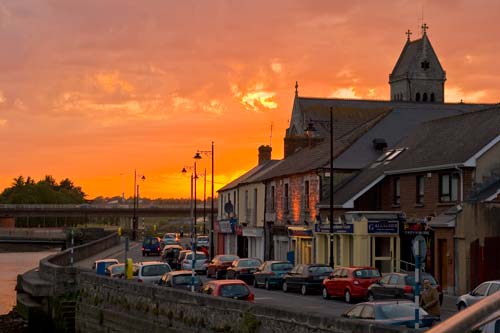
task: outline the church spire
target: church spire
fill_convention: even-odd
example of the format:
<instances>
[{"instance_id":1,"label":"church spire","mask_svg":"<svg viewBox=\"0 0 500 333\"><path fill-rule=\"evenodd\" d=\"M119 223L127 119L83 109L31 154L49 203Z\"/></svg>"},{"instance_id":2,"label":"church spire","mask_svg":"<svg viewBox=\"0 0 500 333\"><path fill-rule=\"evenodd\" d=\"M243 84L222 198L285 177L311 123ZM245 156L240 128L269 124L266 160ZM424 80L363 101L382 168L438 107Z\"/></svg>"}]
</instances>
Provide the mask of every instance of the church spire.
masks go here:
<instances>
[{"instance_id":1,"label":"church spire","mask_svg":"<svg viewBox=\"0 0 500 333\"><path fill-rule=\"evenodd\" d=\"M408 42L412 41L410 39L411 34L412 36L412 33L409 28L406 33L405 31L405 33L407 36L407 42Z\"/></svg>"},{"instance_id":2,"label":"church spire","mask_svg":"<svg viewBox=\"0 0 500 333\"><path fill-rule=\"evenodd\" d=\"M298 81L296 81L295 88L295 96L298 97L298 90L299 84L298 86Z\"/></svg>"},{"instance_id":3,"label":"church spire","mask_svg":"<svg viewBox=\"0 0 500 333\"><path fill-rule=\"evenodd\" d=\"M429 28L426 23L423 23L421 27L422 29L422 35L425 36L426 34L427 29Z\"/></svg>"}]
</instances>

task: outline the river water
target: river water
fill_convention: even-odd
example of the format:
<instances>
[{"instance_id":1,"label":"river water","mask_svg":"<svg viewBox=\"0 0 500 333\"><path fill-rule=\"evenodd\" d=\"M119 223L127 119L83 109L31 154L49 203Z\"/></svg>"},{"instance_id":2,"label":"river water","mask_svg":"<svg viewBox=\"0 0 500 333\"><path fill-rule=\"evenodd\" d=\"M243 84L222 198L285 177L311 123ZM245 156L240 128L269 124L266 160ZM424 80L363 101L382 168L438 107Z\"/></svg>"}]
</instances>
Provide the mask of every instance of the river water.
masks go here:
<instances>
[{"instance_id":1,"label":"river water","mask_svg":"<svg viewBox=\"0 0 500 333\"><path fill-rule=\"evenodd\" d=\"M41 259L56 252L57 251L45 251L39 252L0 252L0 315L10 312L16 303L16 295L15 288L18 275L37 267L40 260Z\"/></svg>"}]
</instances>

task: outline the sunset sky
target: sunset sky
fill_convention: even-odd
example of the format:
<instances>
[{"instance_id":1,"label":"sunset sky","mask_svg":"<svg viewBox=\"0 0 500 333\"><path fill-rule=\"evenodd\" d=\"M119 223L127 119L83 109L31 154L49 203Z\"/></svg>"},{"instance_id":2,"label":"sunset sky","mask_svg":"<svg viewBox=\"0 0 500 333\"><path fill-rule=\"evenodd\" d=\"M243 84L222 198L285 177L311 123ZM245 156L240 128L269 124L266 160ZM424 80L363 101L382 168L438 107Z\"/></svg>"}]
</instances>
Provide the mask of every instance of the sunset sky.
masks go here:
<instances>
[{"instance_id":1,"label":"sunset sky","mask_svg":"<svg viewBox=\"0 0 500 333\"><path fill-rule=\"evenodd\" d=\"M182 167L193 164L196 150L210 150L211 141L215 142L215 188L219 188L256 164L258 145L272 143L274 158L283 158L283 138L291 112L296 79L300 96L381 99L389 98L388 77L405 43L407 28L412 30L414 39L419 38L422 13L429 28L428 35L446 73L445 98L447 102L500 102L500 41L500 2L475 0L411 1L293 1L253 1L83 0L0 0L0 190L10 185L13 178L22 175L39 179L49 174L59 180L69 177L87 193L89 199L97 196L132 195L134 167L147 178L141 185L141 195L152 198L189 197L189 177L181 174ZM210 173L210 156L205 156L197 167Z\"/></svg>"}]
</instances>

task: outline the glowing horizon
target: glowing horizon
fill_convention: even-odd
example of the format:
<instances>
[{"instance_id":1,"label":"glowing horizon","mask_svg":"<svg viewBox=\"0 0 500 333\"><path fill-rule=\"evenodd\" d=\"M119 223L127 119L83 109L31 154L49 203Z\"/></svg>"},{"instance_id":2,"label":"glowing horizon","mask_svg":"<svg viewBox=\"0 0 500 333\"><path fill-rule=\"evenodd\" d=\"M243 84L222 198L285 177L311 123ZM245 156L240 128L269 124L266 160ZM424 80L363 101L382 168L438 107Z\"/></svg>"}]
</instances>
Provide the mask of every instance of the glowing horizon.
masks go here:
<instances>
[{"instance_id":1,"label":"glowing horizon","mask_svg":"<svg viewBox=\"0 0 500 333\"><path fill-rule=\"evenodd\" d=\"M20 0L0 3L0 35L4 52L0 53L0 150L3 156L0 171L0 190L11 185L13 177L30 176L38 180L50 174L58 181L68 177L90 197L132 195L134 168L147 177L141 184L142 196L150 198L189 198L190 178L179 171L194 162L193 157L197 150L210 150L211 141L215 141L215 190L220 188L257 164L257 148L263 144L271 144L273 160L283 157L283 139L291 112L296 80L300 96L389 100L388 75L392 70L406 41L406 29L411 28L414 40L420 38L421 12L425 7L425 21L430 28L427 33L446 73L445 102L498 103L500 67L496 65L500 47L490 31L500 27L496 14L500 12L500 3L493 1L398 1L363 2L278 0L271 2L188 1L178 2L152 1L147 5L131 0L45 1ZM210 156L204 156L198 163L198 170L206 169L210 181ZM203 195L203 181L201 177L196 190ZM207 198L210 194L210 182L207 182Z\"/></svg>"}]
</instances>

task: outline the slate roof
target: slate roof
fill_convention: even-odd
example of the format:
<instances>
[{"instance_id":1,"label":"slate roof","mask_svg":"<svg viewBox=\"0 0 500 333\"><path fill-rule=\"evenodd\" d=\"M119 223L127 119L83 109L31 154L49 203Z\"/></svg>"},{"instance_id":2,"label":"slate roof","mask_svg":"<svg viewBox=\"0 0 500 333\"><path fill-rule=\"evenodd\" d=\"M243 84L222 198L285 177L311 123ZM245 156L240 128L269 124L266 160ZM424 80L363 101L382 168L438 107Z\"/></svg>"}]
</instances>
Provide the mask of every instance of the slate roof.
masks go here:
<instances>
[{"instance_id":1,"label":"slate roof","mask_svg":"<svg viewBox=\"0 0 500 333\"><path fill-rule=\"evenodd\" d=\"M249 183L253 182L254 179L259 176L266 171L270 169L282 160L270 160L254 167L244 174L227 184L216 192L221 192L233 189L242 184Z\"/></svg>"},{"instance_id":2,"label":"slate roof","mask_svg":"<svg viewBox=\"0 0 500 333\"><path fill-rule=\"evenodd\" d=\"M341 205L353 199L357 194L378 182L387 174L410 172L414 169L434 168L448 165L447 169L454 165L461 165L489 143L500 135L500 107L495 107L480 111L472 112L456 116L442 118L424 123L417 128L405 139L395 146L406 149L392 160L379 163L374 163L337 187L334 198L337 205ZM328 205L325 200L319 206Z\"/></svg>"},{"instance_id":3,"label":"slate roof","mask_svg":"<svg viewBox=\"0 0 500 333\"><path fill-rule=\"evenodd\" d=\"M478 190L472 191L466 201L473 202L483 202L488 200L488 199L496 194L497 196L500 195L500 176L497 176L487 183L482 185ZM493 200L497 197L495 196ZM499 159L500 161L500 156Z\"/></svg>"}]
</instances>

